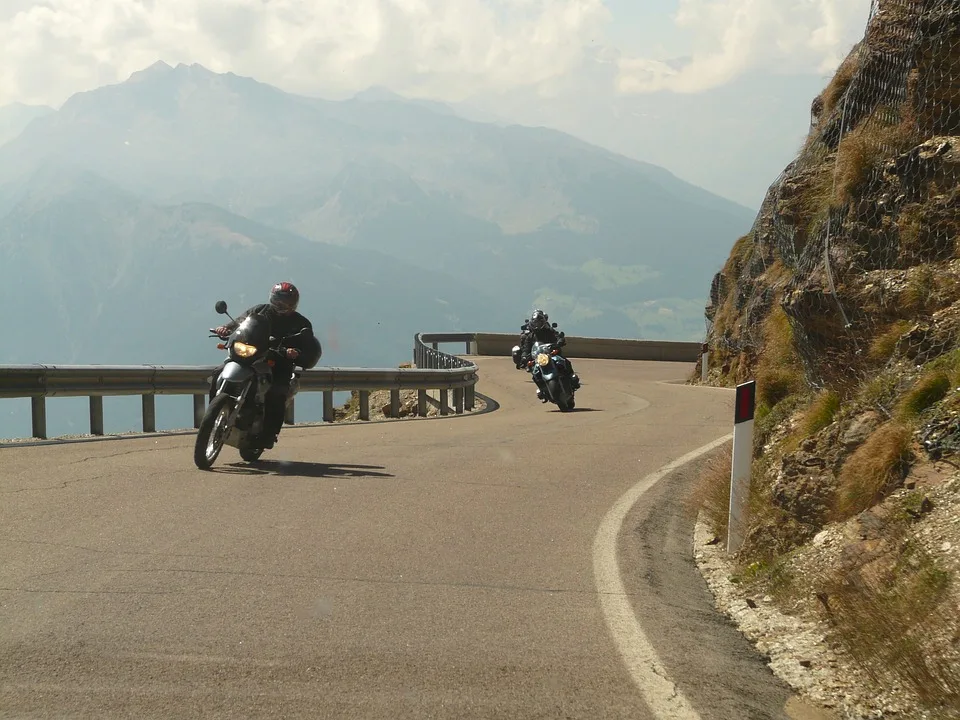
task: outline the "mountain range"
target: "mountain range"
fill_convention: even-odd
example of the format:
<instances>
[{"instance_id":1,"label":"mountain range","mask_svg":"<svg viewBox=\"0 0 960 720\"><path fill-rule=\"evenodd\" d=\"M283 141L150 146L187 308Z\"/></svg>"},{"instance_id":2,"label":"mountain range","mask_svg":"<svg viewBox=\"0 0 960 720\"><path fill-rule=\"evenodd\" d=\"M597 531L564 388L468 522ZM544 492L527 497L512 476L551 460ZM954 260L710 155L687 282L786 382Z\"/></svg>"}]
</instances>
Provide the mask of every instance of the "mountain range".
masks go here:
<instances>
[{"instance_id":1,"label":"mountain range","mask_svg":"<svg viewBox=\"0 0 960 720\"><path fill-rule=\"evenodd\" d=\"M0 176L0 269L18 341L0 352L0 362L213 362L203 331L219 320L210 309L221 296L236 310L263 300L270 285L283 277L301 286L304 313L312 318L325 344L324 365L385 365L407 358L415 331L431 329L515 331L533 305L541 305L571 334L699 340L705 291L731 238L748 230L753 212L681 180L657 166L630 160L551 129L497 125L467 120L439 103L409 101L378 89L338 102L293 95L252 79L191 66L156 63L121 83L74 95L58 110L14 106L0 111Z\"/></svg>"}]
</instances>

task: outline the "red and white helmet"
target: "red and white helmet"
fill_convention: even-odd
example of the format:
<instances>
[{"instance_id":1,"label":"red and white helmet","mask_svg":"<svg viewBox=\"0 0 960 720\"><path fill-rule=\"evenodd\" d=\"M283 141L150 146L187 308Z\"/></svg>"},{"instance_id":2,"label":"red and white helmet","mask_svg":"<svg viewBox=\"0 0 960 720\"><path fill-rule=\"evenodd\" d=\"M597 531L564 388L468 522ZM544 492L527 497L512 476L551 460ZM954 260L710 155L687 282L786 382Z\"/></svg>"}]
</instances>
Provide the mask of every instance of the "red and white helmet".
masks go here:
<instances>
[{"instance_id":1,"label":"red and white helmet","mask_svg":"<svg viewBox=\"0 0 960 720\"><path fill-rule=\"evenodd\" d=\"M299 291L291 282L279 282L273 286L269 298L269 303L279 314L289 314L295 312L298 306L299 300Z\"/></svg>"}]
</instances>

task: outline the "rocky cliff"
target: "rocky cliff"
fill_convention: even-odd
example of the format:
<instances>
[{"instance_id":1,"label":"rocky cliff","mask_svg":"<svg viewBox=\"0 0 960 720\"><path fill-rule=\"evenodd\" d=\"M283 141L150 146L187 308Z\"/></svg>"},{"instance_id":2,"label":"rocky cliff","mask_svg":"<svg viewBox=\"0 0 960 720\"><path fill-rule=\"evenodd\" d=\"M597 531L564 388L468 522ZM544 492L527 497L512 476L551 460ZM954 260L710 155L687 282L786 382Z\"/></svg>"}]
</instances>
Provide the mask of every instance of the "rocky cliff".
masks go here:
<instances>
[{"instance_id":1,"label":"rocky cliff","mask_svg":"<svg viewBox=\"0 0 960 720\"><path fill-rule=\"evenodd\" d=\"M960 0L875 0L865 34L812 105L810 132L798 155L773 184L751 231L735 244L726 264L713 280L707 312L711 384L729 385L756 378L758 399L750 534L738 561L745 577L777 595L784 609L825 625L829 635L878 687L902 689L901 710L912 717L960 717L960 631L957 626L960 483L952 477L960 444ZM723 495L710 492L714 530L724 529ZM714 471L715 484L722 484L724 473Z\"/></svg>"}]
</instances>

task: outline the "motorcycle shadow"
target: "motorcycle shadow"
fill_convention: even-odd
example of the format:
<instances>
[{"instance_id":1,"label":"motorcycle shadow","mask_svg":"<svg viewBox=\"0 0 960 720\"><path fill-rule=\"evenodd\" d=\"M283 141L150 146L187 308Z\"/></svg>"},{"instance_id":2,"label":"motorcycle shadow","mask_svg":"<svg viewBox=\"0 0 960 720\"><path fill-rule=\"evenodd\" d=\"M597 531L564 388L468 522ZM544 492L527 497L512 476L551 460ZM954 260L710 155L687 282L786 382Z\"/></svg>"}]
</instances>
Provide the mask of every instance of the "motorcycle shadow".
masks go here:
<instances>
[{"instance_id":1,"label":"motorcycle shadow","mask_svg":"<svg viewBox=\"0 0 960 720\"><path fill-rule=\"evenodd\" d=\"M228 474L247 475L273 475L290 477L317 478L355 477L360 478L378 478L395 477L392 473L378 472L384 470L383 466L294 461L268 460L260 460L253 463L247 463L242 461L213 467L210 471Z\"/></svg>"},{"instance_id":2,"label":"motorcycle shadow","mask_svg":"<svg viewBox=\"0 0 960 720\"><path fill-rule=\"evenodd\" d=\"M573 414L583 412L604 412L605 410L599 408L581 407L574 407L573 409L563 414ZM549 412L559 413L563 412L558 408L555 407Z\"/></svg>"}]
</instances>

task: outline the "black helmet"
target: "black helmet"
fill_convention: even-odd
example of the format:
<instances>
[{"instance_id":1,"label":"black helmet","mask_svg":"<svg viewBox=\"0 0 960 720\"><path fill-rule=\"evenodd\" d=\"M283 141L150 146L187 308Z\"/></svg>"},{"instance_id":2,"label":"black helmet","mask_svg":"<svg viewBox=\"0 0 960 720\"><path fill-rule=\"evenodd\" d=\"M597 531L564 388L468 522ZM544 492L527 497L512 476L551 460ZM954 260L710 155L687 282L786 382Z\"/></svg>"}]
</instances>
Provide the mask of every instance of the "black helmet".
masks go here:
<instances>
[{"instance_id":1,"label":"black helmet","mask_svg":"<svg viewBox=\"0 0 960 720\"><path fill-rule=\"evenodd\" d=\"M274 285L270 293L269 299L269 303L275 310L281 314L288 314L296 311L299 301L299 292L295 286L289 282L281 282Z\"/></svg>"},{"instance_id":2,"label":"black helmet","mask_svg":"<svg viewBox=\"0 0 960 720\"><path fill-rule=\"evenodd\" d=\"M536 330L547 326L548 322L548 316L542 309L535 309L531 316L528 326L532 330Z\"/></svg>"}]
</instances>

